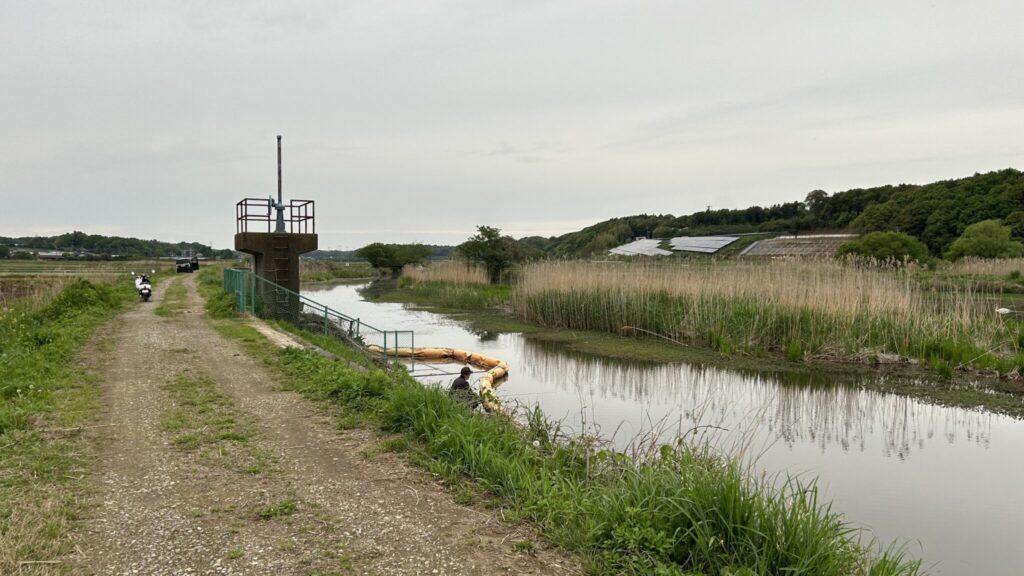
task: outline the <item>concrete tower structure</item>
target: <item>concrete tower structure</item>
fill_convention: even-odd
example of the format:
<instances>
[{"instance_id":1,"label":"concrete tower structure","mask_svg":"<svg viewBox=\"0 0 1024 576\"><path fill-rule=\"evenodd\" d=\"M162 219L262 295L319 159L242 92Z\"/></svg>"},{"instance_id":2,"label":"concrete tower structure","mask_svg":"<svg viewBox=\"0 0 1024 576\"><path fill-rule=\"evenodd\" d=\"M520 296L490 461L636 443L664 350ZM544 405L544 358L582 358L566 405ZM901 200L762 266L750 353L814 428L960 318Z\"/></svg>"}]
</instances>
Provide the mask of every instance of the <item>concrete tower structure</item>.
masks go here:
<instances>
[{"instance_id":1,"label":"concrete tower structure","mask_svg":"<svg viewBox=\"0 0 1024 576\"><path fill-rule=\"evenodd\" d=\"M296 293L300 292L299 267L299 255L318 248L318 238L315 232L314 202L310 200L291 200L286 206L282 197L281 136L277 136L278 170L278 195L276 203L272 198L245 198L236 205L236 222L235 249L253 256L255 274Z\"/></svg>"}]
</instances>

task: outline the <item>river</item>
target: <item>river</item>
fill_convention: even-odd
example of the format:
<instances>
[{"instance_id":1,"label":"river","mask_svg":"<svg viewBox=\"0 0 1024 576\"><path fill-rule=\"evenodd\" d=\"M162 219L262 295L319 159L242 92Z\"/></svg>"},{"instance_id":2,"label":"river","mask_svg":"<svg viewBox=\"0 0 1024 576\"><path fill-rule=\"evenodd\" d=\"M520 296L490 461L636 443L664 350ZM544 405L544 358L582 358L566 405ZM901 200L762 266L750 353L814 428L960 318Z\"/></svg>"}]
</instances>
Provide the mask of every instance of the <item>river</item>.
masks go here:
<instances>
[{"instance_id":1,"label":"river","mask_svg":"<svg viewBox=\"0 0 1024 576\"><path fill-rule=\"evenodd\" d=\"M1010 576L1024 573L1024 421L980 410L941 407L906 397L861 389L855 380L835 382L824 376L787 376L681 363L627 362L574 353L561 346L537 342L515 333L475 334L465 322L398 304L368 302L359 295L363 283L307 287L304 296L385 330L415 330L415 345L462 348L506 360L511 376L496 389L504 404L538 405L570 433L598 433L622 450L635 450L653 436L666 443L681 434L700 437L727 451L738 452L760 473L798 475L805 479L817 478L823 501L832 501L833 508L883 542L905 542L909 555L924 559L929 574ZM424 384L448 384L458 365L427 365L419 362L409 368Z\"/></svg>"}]
</instances>

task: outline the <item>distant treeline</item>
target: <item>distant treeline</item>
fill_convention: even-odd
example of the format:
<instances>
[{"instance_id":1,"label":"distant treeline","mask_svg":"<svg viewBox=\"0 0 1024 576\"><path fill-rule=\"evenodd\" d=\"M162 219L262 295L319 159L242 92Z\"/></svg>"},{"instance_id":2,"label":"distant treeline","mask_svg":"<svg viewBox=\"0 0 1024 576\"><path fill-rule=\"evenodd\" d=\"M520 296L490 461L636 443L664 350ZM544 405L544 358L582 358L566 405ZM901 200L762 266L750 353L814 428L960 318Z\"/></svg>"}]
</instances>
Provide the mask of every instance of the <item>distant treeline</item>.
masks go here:
<instances>
[{"instance_id":1,"label":"distant treeline","mask_svg":"<svg viewBox=\"0 0 1024 576\"><path fill-rule=\"evenodd\" d=\"M955 180L947 180L924 185L902 185L849 190L833 194L820 190L809 192L803 200L763 207L709 210L682 216L664 215L640 215L617 218L595 224L580 231L550 238L532 237L516 241L543 255L566 257L600 254L637 236L656 238L762 232L798 233L810 230L852 230L857 232L894 231L918 237L934 255L941 255L970 225L984 220L997 219L1012 227L1014 236L1024 239L1024 174L1014 168Z\"/></svg>"},{"instance_id":2,"label":"distant treeline","mask_svg":"<svg viewBox=\"0 0 1024 576\"><path fill-rule=\"evenodd\" d=\"M75 231L57 236L43 237L25 237L13 238L0 236L0 257L31 257L30 252L55 251L66 253L69 258L105 260L112 259L147 259L192 254L209 258L234 258L238 254L231 249L214 250L209 246L193 242L170 243L153 240L86 234L79 231Z\"/></svg>"},{"instance_id":3,"label":"distant treeline","mask_svg":"<svg viewBox=\"0 0 1024 576\"><path fill-rule=\"evenodd\" d=\"M334 250L317 250L303 255L303 258L319 260L346 261L365 261L365 259L356 254L357 250L348 251ZM429 249L429 253L426 257L427 260L446 260L452 257L453 246L431 245L422 245Z\"/></svg>"}]
</instances>

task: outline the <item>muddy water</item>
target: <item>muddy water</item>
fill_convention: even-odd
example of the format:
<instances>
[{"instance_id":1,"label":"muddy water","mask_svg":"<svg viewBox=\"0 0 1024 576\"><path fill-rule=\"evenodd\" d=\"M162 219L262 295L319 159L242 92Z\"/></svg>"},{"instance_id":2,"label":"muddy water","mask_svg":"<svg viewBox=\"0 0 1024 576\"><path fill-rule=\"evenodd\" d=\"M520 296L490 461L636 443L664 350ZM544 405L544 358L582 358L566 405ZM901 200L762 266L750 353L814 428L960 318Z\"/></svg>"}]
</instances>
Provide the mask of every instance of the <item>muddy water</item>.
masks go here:
<instances>
[{"instance_id":1,"label":"muddy water","mask_svg":"<svg viewBox=\"0 0 1024 576\"><path fill-rule=\"evenodd\" d=\"M512 376L497 389L505 403L539 404L549 417L561 420L565 429L575 432L598 432L622 449L635 448L637 438L656 436L666 442L678 434L699 435L726 449L741 451L757 470L770 474L783 472L818 479L825 501L883 541L903 540L913 556L925 559L931 575L1024 575L1024 421L980 411L939 407L903 397L862 390L856 381L839 382L807 376L798 378L693 365L622 362L572 353L561 347L533 342L517 334L476 334L463 323L434 313L411 310L399 304L377 304L364 301L357 291L362 285L343 285L303 291L310 298L387 330L415 330L415 345L464 348L507 360ZM446 385L460 366L415 364L409 368L422 382Z\"/></svg>"}]
</instances>

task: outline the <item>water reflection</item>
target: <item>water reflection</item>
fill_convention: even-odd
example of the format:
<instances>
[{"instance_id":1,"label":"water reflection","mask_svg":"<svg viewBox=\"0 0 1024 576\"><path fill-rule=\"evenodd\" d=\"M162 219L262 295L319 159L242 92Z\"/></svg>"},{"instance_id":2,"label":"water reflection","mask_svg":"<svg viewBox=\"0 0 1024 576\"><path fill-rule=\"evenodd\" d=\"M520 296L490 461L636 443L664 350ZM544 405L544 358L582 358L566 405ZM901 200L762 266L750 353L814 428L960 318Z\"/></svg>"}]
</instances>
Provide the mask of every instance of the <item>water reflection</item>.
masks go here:
<instances>
[{"instance_id":1,"label":"water reflection","mask_svg":"<svg viewBox=\"0 0 1024 576\"><path fill-rule=\"evenodd\" d=\"M516 340L522 365L512 367L530 380L546 382L564 392L594 400L609 399L650 406L649 425L673 422L677 431L707 425L729 432L717 435L724 441L737 440L776 441L790 448L798 444L814 445L822 454L831 447L846 451L863 451L869 448L868 438L881 438L882 455L904 460L933 441L968 442L987 448L991 441L993 414L978 410L962 410L922 403L911 398L862 389L856 379L824 383L809 374L790 375L747 373L694 364L668 364L614 361L575 353L523 339Z\"/></svg>"}]
</instances>

